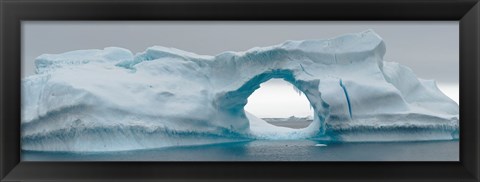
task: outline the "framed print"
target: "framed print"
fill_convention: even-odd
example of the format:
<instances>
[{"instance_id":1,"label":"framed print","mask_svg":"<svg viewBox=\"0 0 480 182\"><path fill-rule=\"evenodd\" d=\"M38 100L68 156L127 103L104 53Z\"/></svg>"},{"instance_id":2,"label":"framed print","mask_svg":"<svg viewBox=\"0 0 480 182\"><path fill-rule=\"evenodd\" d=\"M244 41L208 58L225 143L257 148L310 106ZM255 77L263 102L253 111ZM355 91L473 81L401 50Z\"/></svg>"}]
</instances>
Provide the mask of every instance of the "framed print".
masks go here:
<instances>
[{"instance_id":1,"label":"framed print","mask_svg":"<svg viewBox=\"0 0 480 182\"><path fill-rule=\"evenodd\" d=\"M180 1L73 1L2 1L1 96L1 179L5 181L70 180L250 180L302 179L311 180L453 180L479 181L478 153L478 117L479 1L394 1L390 2L268 1Z\"/></svg>"},{"instance_id":2,"label":"framed print","mask_svg":"<svg viewBox=\"0 0 480 182\"><path fill-rule=\"evenodd\" d=\"M22 90L21 161L344 161L459 161L459 109L458 105L459 79L459 25L457 21L377 22L359 21L352 22L316 21L303 22L265 21L148 21L96 21L22 21ZM73 50L82 46L90 49ZM98 49L92 49L102 45L109 46ZM161 44L144 48L157 42ZM280 44L261 47L276 42ZM68 52L51 54L63 50Z\"/></svg>"}]
</instances>

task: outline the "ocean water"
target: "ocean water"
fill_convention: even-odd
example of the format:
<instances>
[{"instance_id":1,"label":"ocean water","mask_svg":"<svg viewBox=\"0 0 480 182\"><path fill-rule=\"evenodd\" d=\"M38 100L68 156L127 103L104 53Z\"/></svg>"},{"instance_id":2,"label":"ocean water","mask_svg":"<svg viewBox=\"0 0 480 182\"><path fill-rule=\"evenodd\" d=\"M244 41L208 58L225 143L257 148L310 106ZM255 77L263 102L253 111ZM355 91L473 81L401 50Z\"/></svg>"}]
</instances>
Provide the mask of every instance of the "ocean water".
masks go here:
<instances>
[{"instance_id":1,"label":"ocean water","mask_svg":"<svg viewBox=\"0 0 480 182\"><path fill-rule=\"evenodd\" d=\"M459 161L459 140L449 141L393 142L366 142L344 143L328 143L312 140L253 140L255 141L226 143L195 146L172 147L155 149L114 152L81 153L63 152L48 152L22 151L21 156L21 161Z\"/></svg>"}]
</instances>

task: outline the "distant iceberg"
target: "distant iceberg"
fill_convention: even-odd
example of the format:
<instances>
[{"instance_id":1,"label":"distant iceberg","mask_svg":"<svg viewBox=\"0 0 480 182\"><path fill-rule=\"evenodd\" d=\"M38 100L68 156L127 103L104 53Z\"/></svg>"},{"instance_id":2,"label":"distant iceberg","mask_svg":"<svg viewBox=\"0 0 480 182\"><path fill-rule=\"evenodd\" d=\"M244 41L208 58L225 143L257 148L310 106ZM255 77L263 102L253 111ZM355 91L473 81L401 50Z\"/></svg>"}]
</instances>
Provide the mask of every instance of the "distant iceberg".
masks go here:
<instances>
[{"instance_id":1,"label":"distant iceberg","mask_svg":"<svg viewBox=\"0 0 480 182\"><path fill-rule=\"evenodd\" d=\"M386 47L381 37L371 30L345 35L325 40L288 41L280 45L251 49L244 52L224 52L215 56L204 56L172 48L156 46L134 55L131 51L121 48L110 47L102 50L81 50L58 54L43 54L36 59L36 74L22 80L22 99L21 146L23 150L50 151L115 151L154 148L183 145L193 145L244 140L265 139L312 139L347 142L360 141L392 141L447 140L458 139L459 106L440 91L434 81L418 79L409 67L392 62L383 62ZM264 82L274 78L284 79L306 95L313 109L313 121L307 128L295 129L273 126L244 110L248 97Z\"/></svg>"}]
</instances>

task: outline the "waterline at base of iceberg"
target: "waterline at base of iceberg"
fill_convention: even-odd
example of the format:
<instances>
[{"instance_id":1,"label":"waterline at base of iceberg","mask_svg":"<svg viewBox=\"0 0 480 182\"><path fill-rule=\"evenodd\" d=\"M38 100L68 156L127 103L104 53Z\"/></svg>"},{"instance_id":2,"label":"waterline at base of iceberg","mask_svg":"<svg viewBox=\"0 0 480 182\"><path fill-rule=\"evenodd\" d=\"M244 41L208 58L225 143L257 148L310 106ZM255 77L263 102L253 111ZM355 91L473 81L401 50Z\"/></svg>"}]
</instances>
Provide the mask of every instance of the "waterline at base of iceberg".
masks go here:
<instances>
[{"instance_id":1,"label":"waterline at base of iceberg","mask_svg":"<svg viewBox=\"0 0 480 182\"><path fill-rule=\"evenodd\" d=\"M223 143L217 144L173 147L116 152L52 152L22 151L21 160L24 161L459 161L459 140L441 141L394 142L357 142L351 143L318 141L314 140L255 140L253 141Z\"/></svg>"},{"instance_id":2,"label":"waterline at base of iceberg","mask_svg":"<svg viewBox=\"0 0 480 182\"><path fill-rule=\"evenodd\" d=\"M82 127L77 127L52 131L46 133L23 136L22 141L23 150L35 151L92 152L101 152L124 151L143 149L164 148L178 146L201 145L221 143L238 142L258 140L266 140L274 142L277 140L290 140L292 141L306 139L321 140L327 142L339 142L343 143L356 142L390 142L413 141L442 140L454 140L458 139L458 131L456 127L439 125L417 126L396 126L384 127L351 126L350 128L327 125L327 131L323 134L314 132L315 125L311 124L309 127L302 129L294 129L274 126L265 122L262 127L252 126L254 130L247 133L237 133L226 129L222 130L198 132L199 131L177 131L159 127L130 126L100 127L94 127L90 128Z\"/></svg>"}]
</instances>

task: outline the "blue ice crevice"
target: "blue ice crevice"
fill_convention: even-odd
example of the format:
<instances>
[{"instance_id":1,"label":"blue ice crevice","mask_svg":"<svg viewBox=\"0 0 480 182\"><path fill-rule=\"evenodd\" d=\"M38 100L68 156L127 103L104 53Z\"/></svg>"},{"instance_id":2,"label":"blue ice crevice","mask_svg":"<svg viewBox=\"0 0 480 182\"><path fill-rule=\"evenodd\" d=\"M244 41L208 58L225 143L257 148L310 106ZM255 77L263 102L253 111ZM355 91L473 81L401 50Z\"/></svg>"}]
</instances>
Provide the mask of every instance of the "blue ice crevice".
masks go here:
<instances>
[{"instance_id":1,"label":"blue ice crevice","mask_svg":"<svg viewBox=\"0 0 480 182\"><path fill-rule=\"evenodd\" d=\"M350 98L346 87L343 83L342 79L340 79L339 83L344 92L345 95L348 108L350 119L353 119L352 115L352 111L351 107Z\"/></svg>"}]
</instances>

